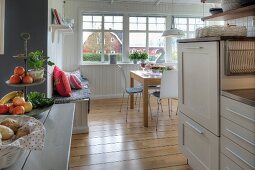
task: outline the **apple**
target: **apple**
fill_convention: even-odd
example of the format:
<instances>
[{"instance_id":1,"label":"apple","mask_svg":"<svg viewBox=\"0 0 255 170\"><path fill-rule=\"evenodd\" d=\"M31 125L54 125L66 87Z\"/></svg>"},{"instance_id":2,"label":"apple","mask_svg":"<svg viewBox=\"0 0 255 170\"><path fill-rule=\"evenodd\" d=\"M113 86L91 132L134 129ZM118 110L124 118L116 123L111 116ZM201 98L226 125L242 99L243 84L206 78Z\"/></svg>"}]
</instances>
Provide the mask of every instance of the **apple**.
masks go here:
<instances>
[{"instance_id":1,"label":"apple","mask_svg":"<svg viewBox=\"0 0 255 170\"><path fill-rule=\"evenodd\" d=\"M13 114L11 113L13 113L13 109L16 107L14 105L10 105L12 106L9 106L9 113Z\"/></svg>"},{"instance_id":2,"label":"apple","mask_svg":"<svg viewBox=\"0 0 255 170\"><path fill-rule=\"evenodd\" d=\"M26 84L30 84L33 83L33 78L29 75L25 75L22 79L22 83Z\"/></svg>"},{"instance_id":3,"label":"apple","mask_svg":"<svg viewBox=\"0 0 255 170\"><path fill-rule=\"evenodd\" d=\"M12 114L17 115L21 115L25 113L25 108L22 106L17 106L13 108Z\"/></svg>"},{"instance_id":4,"label":"apple","mask_svg":"<svg viewBox=\"0 0 255 170\"><path fill-rule=\"evenodd\" d=\"M12 101L13 105L16 106L22 106L25 104L25 100L24 97L22 97L16 96L18 97L14 97Z\"/></svg>"},{"instance_id":5,"label":"apple","mask_svg":"<svg viewBox=\"0 0 255 170\"><path fill-rule=\"evenodd\" d=\"M15 66L14 73L15 74L16 74L20 76L24 75L25 71L24 67L18 66L16 68Z\"/></svg>"},{"instance_id":6,"label":"apple","mask_svg":"<svg viewBox=\"0 0 255 170\"><path fill-rule=\"evenodd\" d=\"M8 112L9 110L9 109L8 105L4 104L0 104L0 114L3 114Z\"/></svg>"},{"instance_id":7,"label":"apple","mask_svg":"<svg viewBox=\"0 0 255 170\"><path fill-rule=\"evenodd\" d=\"M15 74L11 76L9 80L9 83L12 84L19 84L21 81L21 79L19 75Z\"/></svg>"},{"instance_id":8,"label":"apple","mask_svg":"<svg viewBox=\"0 0 255 170\"><path fill-rule=\"evenodd\" d=\"M31 102L25 102L25 104L23 105L25 109L25 112L30 112L31 111L33 107Z\"/></svg>"}]
</instances>

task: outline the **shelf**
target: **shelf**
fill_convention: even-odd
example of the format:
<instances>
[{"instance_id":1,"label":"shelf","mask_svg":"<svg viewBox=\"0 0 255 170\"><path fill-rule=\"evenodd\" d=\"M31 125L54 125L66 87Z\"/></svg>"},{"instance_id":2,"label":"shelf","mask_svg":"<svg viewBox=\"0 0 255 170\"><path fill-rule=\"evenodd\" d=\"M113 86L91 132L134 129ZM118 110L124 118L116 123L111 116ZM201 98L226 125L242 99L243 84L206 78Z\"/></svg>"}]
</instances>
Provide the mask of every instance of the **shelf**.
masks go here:
<instances>
[{"instance_id":1,"label":"shelf","mask_svg":"<svg viewBox=\"0 0 255 170\"><path fill-rule=\"evenodd\" d=\"M18 59L22 59L23 60L28 58L23 54L19 54L15 56L12 57Z\"/></svg>"},{"instance_id":2,"label":"shelf","mask_svg":"<svg viewBox=\"0 0 255 170\"><path fill-rule=\"evenodd\" d=\"M5 83L9 86L16 87L27 87L39 85L45 82L46 78L44 78L40 81L37 81L31 84L21 84L23 83L17 84L10 84L9 81L8 79Z\"/></svg>"},{"instance_id":3,"label":"shelf","mask_svg":"<svg viewBox=\"0 0 255 170\"><path fill-rule=\"evenodd\" d=\"M65 25L53 24L49 26L49 30L52 34L52 44L54 41L56 31L57 33L58 43L59 41L59 36L58 34L60 33L71 34L73 33L73 29L70 27Z\"/></svg>"},{"instance_id":4,"label":"shelf","mask_svg":"<svg viewBox=\"0 0 255 170\"><path fill-rule=\"evenodd\" d=\"M255 5L251 5L249 6L243 7L236 9L227 11L217 14L201 18L203 22L204 21L214 21L219 20L223 21L227 20L240 18L250 16L255 16Z\"/></svg>"}]
</instances>

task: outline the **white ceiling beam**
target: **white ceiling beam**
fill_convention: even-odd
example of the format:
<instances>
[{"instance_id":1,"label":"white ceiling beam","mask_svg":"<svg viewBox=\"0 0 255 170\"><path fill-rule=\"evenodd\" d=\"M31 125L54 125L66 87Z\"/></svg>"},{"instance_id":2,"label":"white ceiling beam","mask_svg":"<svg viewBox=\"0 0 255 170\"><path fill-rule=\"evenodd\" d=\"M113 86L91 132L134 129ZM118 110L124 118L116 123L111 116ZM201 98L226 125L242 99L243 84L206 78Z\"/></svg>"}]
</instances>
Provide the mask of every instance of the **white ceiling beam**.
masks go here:
<instances>
[{"instance_id":1,"label":"white ceiling beam","mask_svg":"<svg viewBox=\"0 0 255 170\"><path fill-rule=\"evenodd\" d=\"M158 6L160 4L161 0L156 0L155 5Z\"/></svg>"},{"instance_id":2,"label":"white ceiling beam","mask_svg":"<svg viewBox=\"0 0 255 170\"><path fill-rule=\"evenodd\" d=\"M110 0L112 1L109 3L113 4L114 2L114 0Z\"/></svg>"}]
</instances>

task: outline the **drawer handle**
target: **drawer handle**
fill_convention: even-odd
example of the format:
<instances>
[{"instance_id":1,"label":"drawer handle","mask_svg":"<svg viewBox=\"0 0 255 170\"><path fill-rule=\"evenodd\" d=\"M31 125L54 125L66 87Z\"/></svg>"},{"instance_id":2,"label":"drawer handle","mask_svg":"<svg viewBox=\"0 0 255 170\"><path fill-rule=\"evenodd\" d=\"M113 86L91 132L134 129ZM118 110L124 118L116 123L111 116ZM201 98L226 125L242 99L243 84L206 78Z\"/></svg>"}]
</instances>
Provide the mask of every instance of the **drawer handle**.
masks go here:
<instances>
[{"instance_id":1,"label":"drawer handle","mask_svg":"<svg viewBox=\"0 0 255 170\"><path fill-rule=\"evenodd\" d=\"M254 146L255 146L255 143L252 142L243 137L238 134L234 132L229 129L226 129L227 131L236 136L248 143Z\"/></svg>"},{"instance_id":2,"label":"drawer handle","mask_svg":"<svg viewBox=\"0 0 255 170\"><path fill-rule=\"evenodd\" d=\"M243 115L237 112L232 110L233 109L226 108L226 110L231 112L239 116L249 120L253 122L255 122L255 120L246 116Z\"/></svg>"},{"instance_id":3,"label":"drawer handle","mask_svg":"<svg viewBox=\"0 0 255 170\"><path fill-rule=\"evenodd\" d=\"M186 121L185 123L195 130L197 132L200 134L203 134L203 132L190 123Z\"/></svg>"},{"instance_id":4,"label":"drawer handle","mask_svg":"<svg viewBox=\"0 0 255 170\"><path fill-rule=\"evenodd\" d=\"M204 47L186 47L186 49L202 49Z\"/></svg>"},{"instance_id":5,"label":"drawer handle","mask_svg":"<svg viewBox=\"0 0 255 170\"><path fill-rule=\"evenodd\" d=\"M246 161L241 157L237 154L228 148L226 146L225 149L231 153L236 157L242 161L246 164L254 169L255 169L255 167L248 162Z\"/></svg>"}]
</instances>

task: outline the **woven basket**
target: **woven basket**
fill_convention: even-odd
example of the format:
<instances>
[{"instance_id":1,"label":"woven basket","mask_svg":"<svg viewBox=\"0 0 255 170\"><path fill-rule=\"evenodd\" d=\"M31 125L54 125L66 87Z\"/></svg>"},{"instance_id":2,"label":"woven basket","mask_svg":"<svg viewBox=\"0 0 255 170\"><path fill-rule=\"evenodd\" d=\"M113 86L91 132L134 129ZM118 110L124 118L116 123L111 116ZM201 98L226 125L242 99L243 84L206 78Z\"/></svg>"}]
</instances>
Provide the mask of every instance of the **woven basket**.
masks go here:
<instances>
[{"instance_id":1,"label":"woven basket","mask_svg":"<svg viewBox=\"0 0 255 170\"><path fill-rule=\"evenodd\" d=\"M223 11L227 11L235 9L241 7L240 2L240 0L222 0L221 3L221 4Z\"/></svg>"},{"instance_id":2,"label":"woven basket","mask_svg":"<svg viewBox=\"0 0 255 170\"><path fill-rule=\"evenodd\" d=\"M247 36L247 30L245 26L207 26L209 27L200 28L196 29L196 36L197 38L206 37L210 37L227 36Z\"/></svg>"}]
</instances>

